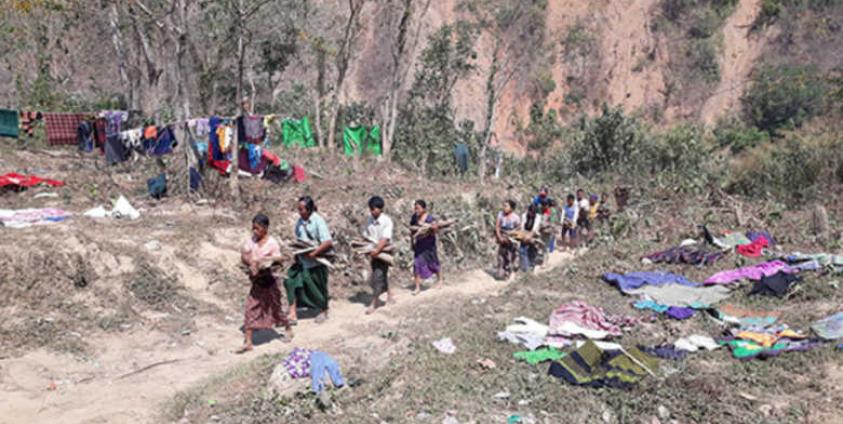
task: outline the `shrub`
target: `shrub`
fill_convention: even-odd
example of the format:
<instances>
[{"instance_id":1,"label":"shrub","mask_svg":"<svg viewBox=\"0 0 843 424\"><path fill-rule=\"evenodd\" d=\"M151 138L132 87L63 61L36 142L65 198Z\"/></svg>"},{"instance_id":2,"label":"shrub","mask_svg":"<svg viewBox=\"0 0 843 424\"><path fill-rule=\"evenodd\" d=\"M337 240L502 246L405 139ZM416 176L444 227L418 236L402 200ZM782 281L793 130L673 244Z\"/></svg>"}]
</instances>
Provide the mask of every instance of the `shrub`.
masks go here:
<instances>
[{"instance_id":1,"label":"shrub","mask_svg":"<svg viewBox=\"0 0 843 424\"><path fill-rule=\"evenodd\" d=\"M823 159L822 150L814 143L793 138L780 145L771 144L754 149L745 157L733 167L733 171L727 188L730 192L759 197L764 196L772 196L794 202L813 196L817 184L827 164Z\"/></svg>"},{"instance_id":2,"label":"shrub","mask_svg":"<svg viewBox=\"0 0 843 424\"><path fill-rule=\"evenodd\" d=\"M728 147L732 153L736 154L746 149L752 148L766 143L770 141L769 134L752 126L748 126L736 119L733 119L720 122L714 131L715 140L718 146L722 148Z\"/></svg>"},{"instance_id":3,"label":"shrub","mask_svg":"<svg viewBox=\"0 0 843 424\"><path fill-rule=\"evenodd\" d=\"M640 156L646 142L644 133L638 120L625 116L621 108L611 108L604 103L601 116L591 119L583 118L580 125L582 130L581 136L576 139L571 150L571 159L576 171L589 175L607 171L616 171L620 168L635 168L640 164L636 161Z\"/></svg>"},{"instance_id":4,"label":"shrub","mask_svg":"<svg viewBox=\"0 0 843 424\"><path fill-rule=\"evenodd\" d=\"M750 122L760 129L774 135L778 129L799 127L803 122L819 113L823 105L826 89L822 80L818 77L816 69L812 66L800 66L787 65L778 67L764 67L754 76L751 86L742 100L745 114Z\"/></svg>"}]
</instances>

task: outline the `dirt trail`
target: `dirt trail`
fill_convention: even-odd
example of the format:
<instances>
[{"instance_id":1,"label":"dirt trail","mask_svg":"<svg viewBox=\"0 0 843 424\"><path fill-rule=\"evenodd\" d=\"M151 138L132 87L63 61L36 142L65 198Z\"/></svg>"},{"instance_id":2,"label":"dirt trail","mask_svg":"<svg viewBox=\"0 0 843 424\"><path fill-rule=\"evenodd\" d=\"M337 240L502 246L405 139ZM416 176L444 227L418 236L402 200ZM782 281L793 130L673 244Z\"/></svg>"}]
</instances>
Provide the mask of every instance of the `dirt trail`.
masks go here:
<instances>
[{"instance_id":1,"label":"dirt trail","mask_svg":"<svg viewBox=\"0 0 843 424\"><path fill-rule=\"evenodd\" d=\"M240 311L227 310L224 319L201 318L197 320L195 331L176 342L170 335L146 328L93 340L101 349L90 361L81 362L71 356L40 350L30 352L23 356L0 361L0 423L126 423L156 422L162 404L179 392L248 362L261 354L287 351L295 345L330 350L340 339L348 346L369 336L360 329L375 322L389 330L410 307L415 309L443 302L458 304L470 297L490 295L504 287L507 283L497 282L483 270L475 270L460 275L446 276L446 285L443 289L425 291L420 296L411 296L409 291L397 288L397 304L370 316L364 314L364 305L343 300L333 301L331 320L319 326L310 320L299 321L293 343L287 344L276 341L258 345L253 353L240 356L231 352L243 341L237 329L240 323ZM574 257L572 252L552 254L540 273L561 265ZM142 372L132 372L152 366Z\"/></svg>"},{"instance_id":2,"label":"dirt trail","mask_svg":"<svg viewBox=\"0 0 843 424\"><path fill-rule=\"evenodd\" d=\"M723 27L723 52L720 62L720 82L715 92L704 104L701 113L701 119L707 127L714 125L720 117L736 110L748 78L753 66L762 52L766 37L750 34L750 27L760 12L762 0L740 0L737 5L735 12L729 17Z\"/></svg>"}]
</instances>

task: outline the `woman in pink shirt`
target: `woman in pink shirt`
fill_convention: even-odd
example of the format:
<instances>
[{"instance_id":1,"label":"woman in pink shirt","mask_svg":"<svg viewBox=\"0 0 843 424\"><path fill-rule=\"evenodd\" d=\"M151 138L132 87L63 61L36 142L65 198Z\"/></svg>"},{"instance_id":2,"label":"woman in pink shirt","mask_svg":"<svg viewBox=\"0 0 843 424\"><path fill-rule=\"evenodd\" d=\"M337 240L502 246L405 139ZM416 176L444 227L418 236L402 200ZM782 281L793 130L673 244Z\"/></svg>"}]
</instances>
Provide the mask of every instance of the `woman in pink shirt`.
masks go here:
<instances>
[{"instance_id":1,"label":"woman in pink shirt","mask_svg":"<svg viewBox=\"0 0 843 424\"><path fill-rule=\"evenodd\" d=\"M258 214L252 220L252 237L244 243L241 255L242 262L248 267L251 284L251 289L245 303L244 326L245 335L244 344L236 353L243 353L253 350L252 338L254 329L271 329L280 324L284 325L287 339L291 339L293 335L290 324L282 310L282 296L275 277L272 273L270 267L281 255L279 243L272 237L268 235L269 218L262 214Z\"/></svg>"}]
</instances>

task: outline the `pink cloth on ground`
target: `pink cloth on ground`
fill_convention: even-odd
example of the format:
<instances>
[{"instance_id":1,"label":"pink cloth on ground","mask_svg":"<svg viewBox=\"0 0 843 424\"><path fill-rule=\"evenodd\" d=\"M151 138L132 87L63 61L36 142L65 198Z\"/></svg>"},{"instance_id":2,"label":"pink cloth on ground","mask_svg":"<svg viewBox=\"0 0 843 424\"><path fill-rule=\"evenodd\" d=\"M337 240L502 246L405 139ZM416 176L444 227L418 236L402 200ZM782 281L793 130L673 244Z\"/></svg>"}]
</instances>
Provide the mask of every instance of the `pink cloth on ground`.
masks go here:
<instances>
[{"instance_id":1,"label":"pink cloth on ground","mask_svg":"<svg viewBox=\"0 0 843 424\"><path fill-rule=\"evenodd\" d=\"M735 269L718 272L705 280L704 284L708 285L717 284L728 284L746 278L752 280L759 280L763 277L773 275L780 271L787 273L795 273L799 271L791 267L781 260L776 260L759 264Z\"/></svg>"},{"instance_id":2,"label":"pink cloth on ground","mask_svg":"<svg viewBox=\"0 0 843 424\"><path fill-rule=\"evenodd\" d=\"M621 336L621 327L616 324L616 320L606 315L601 308L592 306L586 303L579 301L572 301L557 308L550 316L549 321L550 334L558 334L559 332L554 330L563 326L564 323L571 322L582 328L589 330L604 331L613 336Z\"/></svg>"}]
</instances>

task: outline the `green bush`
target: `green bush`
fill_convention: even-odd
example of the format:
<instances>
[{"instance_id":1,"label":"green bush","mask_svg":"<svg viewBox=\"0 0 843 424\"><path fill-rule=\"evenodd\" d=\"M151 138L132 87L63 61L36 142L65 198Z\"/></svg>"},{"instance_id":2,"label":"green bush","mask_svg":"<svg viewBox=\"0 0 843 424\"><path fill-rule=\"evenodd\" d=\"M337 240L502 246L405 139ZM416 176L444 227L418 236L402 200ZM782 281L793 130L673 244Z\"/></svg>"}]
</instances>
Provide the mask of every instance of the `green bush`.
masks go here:
<instances>
[{"instance_id":1,"label":"green bush","mask_svg":"<svg viewBox=\"0 0 843 424\"><path fill-rule=\"evenodd\" d=\"M812 66L801 66L786 65L778 67L764 67L754 76L751 86L742 99L745 113L749 121L760 129L775 134L778 129L790 129L801 126L806 120L818 114L822 109L826 90L824 81L819 77L816 69Z\"/></svg>"},{"instance_id":2,"label":"green bush","mask_svg":"<svg viewBox=\"0 0 843 424\"><path fill-rule=\"evenodd\" d=\"M633 168L639 165L637 160L641 155L647 142L645 138L646 135L637 119L625 116L621 108L611 108L604 103L601 116L591 119L583 118L580 124L582 133L575 141L571 150L571 159L575 170L587 176L609 171L619 171L623 168Z\"/></svg>"},{"instance_id":3,"label":"green bush","mask_svg":"<svg viewBox=\"0 0 843 424\"><path fill-rule=\"evenodd\" d=\"M797 139L790 139L779 145L769 145L754 149L742 160L734 165L728 186L729 192L758 197L771 196L793 202L803 200L812 196L827 164L823 159L823 149L819 149L816 144Z\"/></svg>"},{"instance_id":4,"label":"green bush","mask_svg":"<svg viewBox=\"0 0 843 424\"><path fill-rule=\"evenodd\" d=\"M736 119L732 119L720 122L713 132L717 145L722 148L728 147L732 153L736 154L746 149L752 148L770 142L770 137L768 133L752 126L748 126Z\"/></svg>"}]
</instances>

